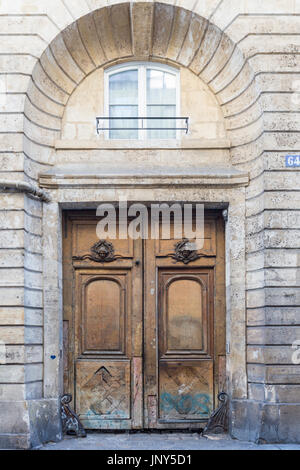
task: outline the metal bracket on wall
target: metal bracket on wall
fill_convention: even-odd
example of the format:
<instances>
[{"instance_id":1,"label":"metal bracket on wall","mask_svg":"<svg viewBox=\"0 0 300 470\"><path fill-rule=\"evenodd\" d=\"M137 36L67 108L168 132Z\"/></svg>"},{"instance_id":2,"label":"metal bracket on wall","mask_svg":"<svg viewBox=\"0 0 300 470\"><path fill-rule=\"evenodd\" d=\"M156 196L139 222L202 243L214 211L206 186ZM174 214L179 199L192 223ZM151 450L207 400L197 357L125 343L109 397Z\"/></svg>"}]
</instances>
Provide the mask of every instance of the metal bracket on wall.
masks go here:
<instances>
[{"instance_id":1,"label":"metal bracket on wall","mask_svg":"<svg viewBox=\"0 0 300 470\"><path fill-rule=\"evenodd\" d=\"M71 410L69 404L72 400L72 394L66 394L61 397L61 414L62 426L63 434L74 435L78 437L86 437L86 432L81 423L76 413Z\"/></svg>"},{"instance_id":2,"label":"metal bracket on wall","mask_svg":"<svg viewBox=\"0 0 300 470\"><path fill-rule=\"evenodd\" d=\"M203 435L210 434L216 434L224 432L227 432L228 428L228 406L229 398L228 394L224 392L220 392L218 395L218 399L220 403L219 407L214 411L212 413L210 417L206 426L203 431Z\"/></svg>"}]
</instances>

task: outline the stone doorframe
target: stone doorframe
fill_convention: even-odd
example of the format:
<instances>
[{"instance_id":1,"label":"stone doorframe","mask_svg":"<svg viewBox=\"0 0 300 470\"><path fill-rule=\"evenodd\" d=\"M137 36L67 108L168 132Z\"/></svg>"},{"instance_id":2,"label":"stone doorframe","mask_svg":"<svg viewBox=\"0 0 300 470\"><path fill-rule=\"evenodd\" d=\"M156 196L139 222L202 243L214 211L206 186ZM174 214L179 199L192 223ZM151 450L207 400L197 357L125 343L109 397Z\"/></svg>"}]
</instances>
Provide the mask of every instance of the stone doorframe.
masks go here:
<instances>
[{"instance_id":1,"label":"stone doorframe","mask_svg":"<svg viewBox=\"0 0 300 470\"><path fill-rule=\"evenodd\" d=\"M245 254L245 188L246 184L228 184L222 187L171 185L167 187L124 187L124 181L121 187L83 188L73 189L63 187L51 190L52 203L44 204L43 218L44 308L44 399L57 399L63 393L63 325L62 266L62 209L91 209L103 202L118 202L120 197L124 197L131 202L193 202L204 203L207 209L227 209L227 219L225 227L226 297L226 365L227 389L232 403L247 399L246 344L246 277ZM234 417L229 421L234 428Z\"/></svg>"}]
</instances>

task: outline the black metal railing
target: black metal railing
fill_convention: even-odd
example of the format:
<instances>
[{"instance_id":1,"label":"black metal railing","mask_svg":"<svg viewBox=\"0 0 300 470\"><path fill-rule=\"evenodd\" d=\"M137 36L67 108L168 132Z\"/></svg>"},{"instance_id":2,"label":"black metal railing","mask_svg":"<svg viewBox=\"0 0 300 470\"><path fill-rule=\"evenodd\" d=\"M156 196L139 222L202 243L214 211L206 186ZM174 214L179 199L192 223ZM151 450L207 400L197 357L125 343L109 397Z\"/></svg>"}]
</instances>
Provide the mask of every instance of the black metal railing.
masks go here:
<instances>
[{"instance_id":1,"label":"black metal railing","mask_svg":"<svg viewBox=\"0 0 300 470\"><path fill-rule=\"evenodd\" d=\"M104 131L118 131L122 130L127 131L131 130L140 131L140 130L151 131L161 130L168 131L184 131L187 135L189 128L189 117L133 117L129 116L127 117L96 117L96 129L98 134ZM179 121L184 122L184 127L148 127L147 121L152 120L161 121L159 120ZM114 127L110 125L114 121L133 121L137 122L137 127ZM108 127L104 125L105 121L108 121Z\"/></svg>"}]
</instances>

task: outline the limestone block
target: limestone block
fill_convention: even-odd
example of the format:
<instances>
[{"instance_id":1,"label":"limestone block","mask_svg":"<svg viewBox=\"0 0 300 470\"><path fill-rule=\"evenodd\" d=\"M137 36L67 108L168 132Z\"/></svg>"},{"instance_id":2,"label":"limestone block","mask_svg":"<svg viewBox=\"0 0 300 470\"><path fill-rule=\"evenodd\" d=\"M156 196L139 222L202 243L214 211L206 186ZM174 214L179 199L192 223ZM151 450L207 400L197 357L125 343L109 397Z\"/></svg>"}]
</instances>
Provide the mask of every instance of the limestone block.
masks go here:
<instances>
[{"instance_id":1,"label":"limestone block","mask_svg":"<svg viewBox=\"0 0 300 470\"><path fill-rule=\"evenodd\" d=\"M203 2L202 0L197 0L197 1L193 8L193 11L201 16L205 18L209 18L220 2L217 0L212 0ZM183 1L185 5L187 3L186 0L181 0ZM188 7L183 7L186 8Z\"/></svg>"},{"instance_id":2,"label":"limestone block","mask_svg":"<svg viewBox=\"0 0 300 470\"><path fill-rule=\"evenodd\" d=\"M190 21L189 28L183 42L182 47L179 54L177 58L178 62L186 66L190 64L194 57L199 45L200 44L205 33L207 24L206 20L197 16L192 15Z\"/></svg>"},{"instance_id":3,"label":"limestone block","mask_svg":"<svg viewBox=\"0 0 300 470\"><path fill-rule=\"evenodd\" d=\"M292 249L287 250L281 249L268 249L265 253L265 263L266 267L298 267L298 254L297 249L292 250Z\"/></svg>"},{"instance_id":4,"label":"limestone block","mask_svg":"<svg viewBox=\"0 0 300 470\"><path fill-rule=\"evenodd\" d=\"M42 111L36 108L38 107L32 105L30 101L26 99L25 108L25 114L28 120L33 123L44 127L48 129L52 129L60 131L61 124L61 120L60 117L52 116L48 113L45 113L42 109Z\"/></svg>"},{"instance_id":5,"label":"limestone block","mask_svg":"<svg viewBox=\"0 0 300 470\"><path fill-rule=\"evenodd\" d=\"M26 364L24 368L25 370L25 381L28 382L38 381L42 380L43 376L43 365L41 364Z\"/></svg>"},{"instance_id":6,"label":"limestone block","mask_svg":"<svg viewBox=\"0 0 300 470\"><path fill-rule=\"evenodd\" d=\"M24 358L26 363L42 363L43 361L43 346L41 345L30 345L24 347Z\"/></svg>"},{"instance_id":7,"label":"limestone block","mask_svg":"<svg viewBox=\"0 0 300 470\"><path fill-rule=\"evenodd\" d=\"M247 272L256 271L263 269L264 265L264 253L262 252L258 252L256 253L248 253L246 254Z\"/></svg>"},{"instance_id":8,"label":"limestone block","mask_svg":"<svg viewBox=\"0 0 300 470\"><path fill-rule=\"evenodd\" d=\"M112 25L114 36L114 40L120 57L124 57L132 55L133 51L132 46L130 8L130 4L119 4L110 8L110 17Z\"/></svg>"},{"instance_id":9,"label":"limestone block","mask_svg":"<svg viewBox=\"0 0 300 470\"><path fill-rule=\"evenodd\" d=\"M32 56L36 58L39 58L45 48L45 42L39 37L35 35L19 35L21 36L15 35L13 42L10 36L3 35L1 38L0 47L0 54L27 54Z\"/></svg>"},{"instance_id":10,"label":"limestone block","mask_svg":"<svg viewBox=\"0 0 300 470\"><path fill-rule=\"evenodd\" d=\"M227 27L235 18L237 16L244 13L245 9L243 0L231 0L230 6L225 2L220 3L218 7L214 12L210 20L215 23L221 30L225 30Z\"/></svg>"},{"instance_id":11,"label":"limestone block","mask_svg":"<svg viewBox=\"0 0 300 470\"><path fill-rule=\"evenodd\" d=\"M252 272L247 272L246 277L246 285L247 289L257 289L262 288L265 286L264 273L263 271L256 271Z\"/></svg>"},{"instance_id":12,"label":"limestone block","mask_svg":"<svg viewBox=\"0 0 300 470\"><path fill-rule=\"evenodd\" d=\"M299 338L300 328L293 326L266 326L262 327L248 327L247 332L247 344L262 345L290 345L295 341ZM289 346L290 360L287 362L291 362L291 357L293 353L293 349ZM270 361L265 360L265 363L269 363Z\"/></svg>"},{"instance_id":13,"label":"limestone block","mask_svg":"<svg viewBox=\"0 0 300 470\"><path fill-rule=\"evenodd\" d=\"M271 364L292 364L292 355L293 351L290 346L253 346L247 346L247 358L248 362L252 363Z\"/></svg>"},{"instance_id":14,"label":"limestone block","mask_svg":"<svg viewBox=\"0 0 300 470\"><path fill-rule=\"evenodd\" d=\"M69 96L68 92L60 88L56 83L54 77L54 81L50 78L41 66L39 62L34 69L32 75L35 86L44 94L51 100L59 106L61 105L65 105L67 101ZM38 95L38 101L35 101L35 104L41 109L43 109L43 95ZM45 107L48 105L46 103Z\"/></svg>"},{"instance_id":15,"label":"limestone block","mask_svg":"<svg viewBox=\"0 0 300 470\"><path fill-rule=\"evenodd\" d=\"M5 345L12 344L24 344L24 327L22 326L18 326L15 325L11 326L1 326L0 329L0 339ZM18 310L17 306L16 309Z\"/></svg>"},{"instance_id":16,"label":"limestone block","mask_svg":"<svg viewBox=\"0 0 300 470\"><path fill-rule=\"evenodd\" d=\"M265 393L264 394L264 398L266 401L273 402L297 403L298 403L299 399L300 387L299 385L291 385L266 385L264 388Z\"/></svg>"},{"instance_id":17,"label":"limestone block","mask_svg":"<svg viewBox=\"0 0 300 470\"><path fill-rule=\"evenodd\" d=\"M25 271L25 286L29 288L40 289L42 289L42 277L40 272Z\"/></svg>"},{"instance_id":18,"label":"limestone block","mask_svg":"<svg viewBox=\"0 0 300 470\"><path fill-rule=\"evenodd\" d=\"M68 61L68 57L71 56L74 62L81 73L77 76L83 75L84 76L91 72L95 67L84 45L78 29L77 23L73 23L65 29L62 33L62 37L66 48L68 52L67 57L63 61L63 65ZM62 57L61 55L59 61L61 61Z\"/></svg>"},{"instance_id":19,"label":"limestone block","mask_svg":"<svg viewBox=\"0 0 300 470\"><path fill-rule=\"evenodd\" d=\"M26 287L24 294L24 305L26 305L26 307L41 308L42 308L43 304L43 294L42 290L38 290Z\"/></svg>"},{"instance_id":20,"label":"limestone block","mask_svg":"<svg viewBox=\"0 0 300 470\"><path fill-rule=\"evenodd\" d=\"M30 157L34 162L34 160L43 164L47 169L46 165L50 165L54 163L54 159L55 157L54 153L54 149L39 144L31 140L25 136L24 135L23 149L26 154L26 155L30 155Z\"/></svg>"},{"instance_id":21,"label":"limestone block","mask_svg":"<svg viewBox=\"0 0 300 470\"><path fill-rule=\"evenodd\" d=\"M1 254L0 259L0 266L2 269L8 267L10 268L15 267L23 267L24 265L24 254L23 250L9 250L1 249L0 254Z\"/></svg>"},{"instance_id":22,"label":"limestone block","mask_svg":"<svg viewBox=\"0 0 300 470\"><path fill-rule=\"evenodd\" d=\"M43 324L43 310L41 309L34 309L26 307L25 306L24 313L24 320L26 325L33 326L42 326Z\"/></svg>"},{"instance_id":23,"label":"limestone block","mask_svg":"<svg viewBox=\"0 0 300 470\"><path fill-rule=\"evenodd\" d=\"M288 229L282 230L270 229L265 232L265 244L266 248L300 248L300 230L296 230Z\"/></svg>"},{"instance_id":24,"label":"limestone block","mask_svg":"<svg viewBox=\"0 0 300 470\"><path fill-rule=\"evenodd\" d=\"M22 146L23 140L23 135L20 133L16 133L10 134L4 133L0 135L0 152L4 151L5 152L15 152L20 153L23 149L23 144Z\"/></svg>"},{"instance_id":25,"label":"limestone block","mask_svg":"<svg viewBox=\"0 0 300 470\"><path fill-rule=\"evenodd\" d=\"M68 10L74 19L79 18L83 16L88 14L90 12L90 8L89 7L88 2L79 2L76 0L65 0L64 2L65 6Z\"/></svg>"},{"instance_id":26,"label":"limestone block","mask_svg":"<svg viewBox=\"0 0 300 470\"><path fill-rule=\"evenodd\" d=\"M238 97L254 83L254 76L252 71L246 62L240 71L228 85L222 90L218 94L218 98L221 103L226 103Z\"/></svg>"},{"instance_id":27,"label":"limestone block","mask_svg":"<svg viewBox=\"0 0 300 470\"><path fill-rule=\"evenodd\" d=\"M154 18L153 22L154 26L153 32L152 47L152 55L159 57L166 57L167 53L168 44L172 29L174 13L175 11L172 5L169 5L161 3L156 3L154 9Z\"/></svg>"},{"instance_id":28,"label":"limestone block","mask_svg":"<svg viewBox=\"0 0 300 470\"><path fill-rule=\"evenodd\" d=\"M16 308L18 307L0 307L0 325L10 326L11 325L24 325L24 310L22 307Z\"/></svg>"},{"instance_id":29,"label":"limestone block","mask_svg":"<svg viewBox=\"0 0 300 470\"><path fill-rule=\"evenodd\" d=\"M281 112L293 111L297 111L299 106L296 101L294 101L294 93L287 93L283 94L279 93L270 93L266 92L266 93L262 95L261 103L264 110L274 112L274 111Z\"/></svg>"},{"instance_id":30,"label":"limestone block","mask_svg":"<svg viewBox=\"0 0 300 470\"><path fill-rule=\"evenodd\" d=\"M266 228L290 228L288 227L295 228L300 228L300 216L299 212L295 211L266 211L264 215L264 222Z\"/></svg>"},{"instance_id":31,"label":"limestone block","mask_svg":"<svg viewBox=\"0 0 300 470\"><path fill-rule=\"evenodd\" d=\"M1 78L2 82L4 79L5 87L5 91L11 93L26 93L30 79L31 78L27 75L17 74L8 74L4 76L2 74ZM0 23L1 21L1 16L0 18Z\"/></svg>"},{"instance_id":32,"label":"limestone block","mask_svg":"<svg viewBox=\"0 0 300 470\"><path fill-rule=\"evenodd\" d=\"M42 327L34 326L26 326L25 331L25 343L28 344L39 344L39 345L43 343L43 332ZM26 320L28 320L27 317Z\"/></svg>"},{"instance_id":33,"label":"limestone block","mask_svg":"<svg viewBox=\"0 0 300 470\"><path fill-rule=\"evenodd\" d=\"M27 74L31 74L33 69L37 62L36 58L27 54L28 55L22 55L18 56L13 54L4 55L0 56L0 69L4 72L8 74L13 73Z\"/></svg>"},{"instance_id":34,"label":"limestone block","mask_svg":"<svg viewBox=\"0 0 300 470\"><path fill-rule=\"evenodd\" d=\"M47 129L43 127L28 120L26 116L24 116L24 131L29 139L34 140L37 144L39 143L50 147L53 146L55 141L59 138L60 134L60 130L51 129Z\"/></svg>"},{"instance_id":35,"label":"limestone block","mask_svg":"<svg viewBox=\"0 0 300 470\"><path fill-rule=\"evenodd\" d=\"M274 131L274 130L279 131L300 131L300 118L298 113L293 113L289 112L283 113L278 113L275 111L271 113L264 113L264 126L265 130Z\"/></svg>"},{"instance_id":36,"label":"limestone block","mask_svg":"<svg viewBox=\"0 0 300 470\"><path fill-rule=\"evenodd\" d=\"M285 366L278 365L274 366L266 366L266 381L271 384L273 383L276 384L276 383L283 384L281 383L290 384L288 383L295 384L300 384L300 377L299 366L295 365Z\"/></svg>"},{"instance_id":37,"label":"limestone block","mask_svg":"<svg viewBox=\"0 0 300 470\"><path fill-rule=\"evenodd\" d=\"M264 229L264 217L263 213L260 214L246 219L246 231L247 235L251 235L259 232Z\"/></svg>"},{"instance_id":38,"label":"limestone block","mask_svg":"<svg viewBox=\"0 0 300 470\"><path fill-rule=\"evenodd\" d=\"M209 62L213 55L221 39L222 34L220 30L213 24L209 23L206 33L203 39L202 43L193 60L190 65L190 69L197 75L203 71L205 67Z\"/></svg>"},{"instance_id":39,"label":"limestone block","mask_svg":"<svg viewBox=\"0 0 300 470\"><path fill-rule=\"evenodd\" d=\"M50 2L45 2L43 10L51 20L56 26L58 31L62 31L66 27L74 21L74 18L61 0L53 0ZM79 2L82 3L84 2Z\"/></svg>"},{"instance_id":40,"label":"limestone block","mask_svg":"<svg viewBox=\"0 0 300 470\"><path fill-rule=\"evenodd\" d=\"M255 308L247 308L247 326L261 326L265 324L265 307L259 307Z\"/></svg>"},{"instance_id":41,"label":"limestone block","mask_svg":"<svg viewBox=\"0 0 300 470\"><path fill-rule=\"evenodd\" d=\"M0 229L17 229L24 228L24 213L21 209L17 211L10 211L0 212Z\"/></svg>"},{"instance_id":42,"label":"limestone block","mask_svg":"<svg viewBox=\"0 0 300 470\"><path fill-rule=\"evenodd\" d=\"M6 352L5 356L4 361L2 359L2 363L5 362L5 364L24 364L25 360L25 350L24 346L20 345L18 346L5 344L5 352Z\"/></svg>"},{"instance_id":43,"label":"limestone block","mask_svg":"<svg viewBox=\"0 0 300 470\"><path fill-rule=\"evenodd\" d=\"M87 15L79 19L77 23L80 34L83 41L87 51L95 66L99 66L106 62L106 58L98 36L94 20L92 15Z\"/></svg>"},{"instance_id":44,"label":"limestone block","mask_svg":"<svg viewBox=\"0 0 300 470\"><path fill-rule=\"evenodd\" d=\"M54 56L49 47L41 57L40 60L41 65L51 80L56 84L67 94L71 94L76 84L76 82L65 73L60 67L56 61Z\"/></svg>"},{"instance_id":45,"label":"limestone block","mask_svg":"<svg viewBox=\"0 0 300 470\"><path fill-rule=\"evenodd\" d=\"M265 292L266 296L266 301L267 305L272 306L295 306L299 305L300 289L295 287L291 288L285 287L280 288L275 286L274 288L268 287Z\"/></svg>"},{"instance_id":46,"label":"limestone block","mask_svg":"<svg viewBox=\"0 0 300 470\"><path fill-rule=\"evenodd\" d=\"M246 189L246 195L247 199L249 199L258 195L262 193L260 192L263 192L264 184L263 186L264 180L263 175L261 175L251 182L251 183Z\"/></svg>"},{"instance_id":47,"label":"limestone block","mask_svg":"<svg viewBox=\"0 0 300 470\"><path fill-rule=\"evenodd\" d=\"M26 399L31 401L37 399L39 399L43 397L43 382L41 381L35 381L37 382L28 383L26 384L25 393L25 397Z\"/></svg>"},{"instance_id":48,"label":"limestone block","mask_svg":"<svg viewBox=\"0 0 300 470\"><path fill-rule=\"evenodd\" d=\"M42 270L42 254L32 253L26 251L25 254L24 263L25 267L29 269L34 270L41 272Z\"/></svg>"},{"instance_id":49,"label":"limestone block","mask_svg":"<svg viewBox=\"0 0 300 470\"><path fill-rule=\"evenodd\" d=\"M277 286L281 287L286 286L295 286L299 285L300 274L300 270L295 268L283 268L277 269L274 268L270 269L266 269L265 272L266 286Z\"/></svg>"},{"instance_id":50,"label":"limestone block","mask_svg":"<svg viewBox=\"0 0 300 470\"><path fill-rule=\"evenodd\" d=\"M27 231L28 232L34 235L42 235L42 231L41 220L40 218L29 216L31 215L26 214L25 221L25 228Z\"/></svg>"},{"instance_id":51,"label":"limestone block","mask_svg":"<svg viewBox=\"0 0 300 470\"><path fill-rule=\"evenodd\" d=\"M7 286L8 287L18 287L16 286L23 287L24 285L24 270L21 268L17 269L1 269L1 271L0 286L3 287Z\"/></svg>"},{"instance_id":52,"label":"limestone block","mask_svg":"<svg viewBox=\"0 0 300 470\"><path fill-rule=\"evenodd\" d=\"M8 99L6 99L1 103L0 108L1 112L4 113L23 113L24 109L25 97L25 95L21 94L11 94Z\"/></svg>"},{"instance_id":53,"label":"limestone block","mask_svg":"<svg viewBox=\"0 0 300 470\"><path fill-rule=\"evenodd\" d=\"M48 17L39 15L35 16L25 15L16 16L0 17L0 28L3 34L38 34L42 39L48 43L57 35L57 29Z\"/></svg>"},{"instance_id":54,"label":"limestone block","mask_svg":"<svg viewBox=\"0 0 300 470\"><path fill-rule=\"evenodd\" d=\"M8 132L21 132L22 130L22 115L20 114L2 114L0 117L0 123L1 129L5 129L7 133Z\"/></svg>"},{"instance_id":55,"label":"limestone block","mask_svg":"<svg viewBox=\"0 0 300 470\"><path fill-rule=\"evenodd\" d=\"M255 72L290 72L294 73L299 72L300 66L300 60L299 55L295 54L283 54L277 53L268 55L259 54L249 59L249 63L252 68Z\"/></svg>"},{"instance_id":56,"label":"limestone block","mask_svg":"<svg viewBox=\"0 0 300 470\"><path fill-rule=\"evenodd\" d=\"M17 401L25 399L26 396L25 391L25 385L23 384L0 384L0 401L10 400L11 401Z\"/></svg>"},{"instance_id":57,"label":"limestone block","mask_svg":"<svg viewBox=\"0 0 300 470\"><path fill-rule=\"evenodd\" d=\"M298 325L299 323L300 307L295 307L277 306L272 307L266 307L265 314L265 320L266 324L270 325L274 324L278 325L280 324L287 325L285 324L294 325L292 324Z\"/></svg>"},{"instance_id":58,"label":"limestone block","mask_svg":"<svg viewBox=\"0 0 300 470\"><path fill-rule=\"evenodd\" d=\"M296 172L287 172L281 171L283 172L277 171L279 172L266 172L265 177L265 184L266 190L277 190L284 191L295 190L299 189L299 178Z\"/></svg>"},{"instance_id":59,"label":"limestone block","mask_svg":"<svg viewBox=\"0 0 300 470\"><path fill-rule=\"evenodd\" d=\"M249 399L251 400L260 401L264 401L265 397L265 392L264 394L265 388L266 386L263 384L249 383L248 386Z\"/></svg>"},{"instance_id":60,"label":"limestone block","mask_svg":"<svg viewBox=\"0 0 300 470\"><path fill-rule=\"evenodd\" d=\"M293 83L299 79L299 75L291 71L290 73L286 73L280 74L282 73L260 73L256 78L257 83L260 89L265 92L269 91L273 92L290 92L294 91ZM274 100L277 104L278 99L280 96L284 99L284 95L279 95L279 97L276 95ZM272 98L270 95L270 99Z\"/></svg>"},{"instance_id":61,"label":"limestone block","mask_svg":"<svg viewBox=\"0 0 300 470\"><path fill-rule=\"evenodd\" d=\"M201 78L206 82L212 81L221 71L226 64L230 57L234 49L234 45L230 38L225 34L223 34L217 48L212 61L210 62L201 74Z\"/></svg>"},{"instance_id":62,"label":"limestone block","mask_svg":"<svg viewBox=\"0 0 300 470\"><path fill-rule=\"evenodd\" d=\"M267 15L261 15L254 18L250 16L240 16L234 19L236 20L226 29L226 32L236 44L250 32L251 35L280 34L286 34L297 33L299 29L299 17L290 15L283 16Z\"/></svg>"},{"instance_id":63,"label":"limestone block","mask_svg":"<svg viewBox=\"0 0 300 470\"><path fill-rule=\"evenodd\" d=\"M300 200L300 196L298 191L292 191L288 193L281 191L273 191L275 192L265 193L265 205L266 209L299 209Z\"/></svg>"},{"instance_id":64,"label":"limestone block","mask_svg":"<svg viewBox=\"0 0 300 470\"><path fill-rule=\"evenodd\" d=\"M23 171L24 154L20 153L2 153L4 154L0 154L0 167L2 171Z\"/></svg>"},{"instance_id":65,"label":"limestone block","mask_svg":"<svg viewBox=\"0 0 300 470\"><path fill-rule=\"evenodd\" d=\"M247 308L256 308L263 307L265 304L265 294L264 289L257 289L252 291L248 291L246 295L247 299Z\"/></svg>"},{"instance_id":66,"label":"limestone block","mask_svg":"<svg viewBox=\"0 0 300 470\"><path fill-rule=\"evenodd\" d=\"M246 61L239 50L240 49L235 49L229 60L226 64L220 73L211 81L210 85L212 89L215 93L218 93L229 85L236 77L242 70Z\"/></svg>"},{"instance_id":67,"label":"limestone block","mask_svg":"<svg viewBox=\"0 0 300 470\"><path fill-rule=\"evenodd\" d=\"M24 382L25 374L25 369L24 365L5 365L1 364L0 367L0 382L7 383L13 383ZM1 418L0 424L1 422L3 427L3 422ZM3 418L3 414L1 413L2 418Z\"/></svg>"},{"instance_id":68,"label":"limestone block","mask_svg":"<svg viewBox=\"0 0 300 470\"><path fill-rule=\"evenodd\" d=\"M249 86L240 94L233 99L234 100L229 99L229 100L222 103L222 107L224 114L224 116L229 117L233 116L246 110L252 105L256 103L258 99L258 93L257 88L255 82L251 82ZM224 93L227 92L225 88Z\"/></svg>"},{"instance_id":69,"label":"limestone block","mask_svg":"<svg viewBox=\"0 0 300 470\"><path fill-rule=\"evenodd\" d=\"M263 129L263 120L261 116L259 119L242 128L233 130L228 129L228 136L233 146L243 145L252 141L258 138L262 135Z\"/></svg>"},{"instance_id":70,"label":"limestone block","mask_svg":"<svg viewBox=\"0 0 300 470\"><path fill-rule=\"evenodd\" d=\"M152 40L152 30L154 9L152 3L148 1L147 5L145 4L134 3L131 10L132 34L132 47L133 53L136 57L147 58L151 54Z\"/></svg>"},{"instance_id":71,"label":"limestone block","mask_svg":"<svg viewBox=\"0 0 300 470\"><path fill-rule=\"evenodd\" d=\"M295 4L293 0L277 0L262 4L259 0L244 0L244 13L256 13L258 12L262 14L270 14L279 13L283 14L294 13L295 9Z\"/></svg>"},{"instance_id":72,"label":"limestone block","mask_svg":"<svg viewBox=\"0 0 300 470\"><path fill-rule=\"evenodd\" d=\"M114 59L118 57L118 51L115 44L112 26L109 16L109 13L107 9L102 9L94 12L94 19L98 36L105 55L108 61Z\"/></svg>"},{"instance_id":73,"label":"limestone block","mask_svg":"<svg viewBox=\"0 0 300 470\"><path fill-rule=\"evenodd\" d=\"M15 248L19 249L24 247L24 234L23 230L2 230L0 233L0 248L11 249L11 248Z\"/></svg>"}]
</instances>

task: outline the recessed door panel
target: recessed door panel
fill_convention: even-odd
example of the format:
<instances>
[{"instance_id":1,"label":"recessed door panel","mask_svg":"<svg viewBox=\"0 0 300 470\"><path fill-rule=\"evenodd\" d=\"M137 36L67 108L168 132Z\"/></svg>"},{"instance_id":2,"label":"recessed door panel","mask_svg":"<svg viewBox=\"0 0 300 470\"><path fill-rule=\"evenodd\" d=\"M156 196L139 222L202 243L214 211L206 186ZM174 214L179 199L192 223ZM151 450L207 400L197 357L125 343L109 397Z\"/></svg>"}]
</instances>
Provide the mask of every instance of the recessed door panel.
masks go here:
<instances>
[{"instance_id":1,"label":"recessed door panel","mask_svg":"<svg viewBox=\"0 0 300 470\"><path fill-rule=\"evenodd\" d=\"M76 364L76 410L85 427L99 429L104 428L108 425L107 420L128 420L130 417L130 361L124 361L120 362L114 361L78 361Z\"/></svg>"},{"instance_id":2,"label":"recessed door panel","mask_svg":"<svg viewBox=\"0 0 300 470\"><path fill-rule=\"evenodd\" d=\"M167 286L166 299L166 315L167 323L166 327L167 346L167 350L179 351L188 349L195 350L201 350L203 346L202 332L203 328L202 321L202 285L195 279L191 278L175 279Z\"/></svg>"},{"instance_id":3,"label":"recessed door panel","mask_svg":"<svg viewBox=\"0 0 300 470\"><path fill-rule=\"evenodd\" d=\"M159 392L159 417L162 421L166 421L199 420L207 419L212 412L214 399L213 394L213 365L212 361L203 361L200 363L161 362L159 378L160 383Z\"/></svg>"},{"instance_id":4,"label":"recessed door panel","mask_svg":"<svg viewBox=\"0 0 300 470\"><path fill-rule=\"evenodd\" d=\"M86 353L90 351L124 351L124 340L123 336L124 326L124 302L122 286L117 279L111 278L100 278L96 276L83 286L83 315L84 325L83 352Z\"/></svg>"}]
</instances>

